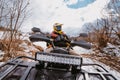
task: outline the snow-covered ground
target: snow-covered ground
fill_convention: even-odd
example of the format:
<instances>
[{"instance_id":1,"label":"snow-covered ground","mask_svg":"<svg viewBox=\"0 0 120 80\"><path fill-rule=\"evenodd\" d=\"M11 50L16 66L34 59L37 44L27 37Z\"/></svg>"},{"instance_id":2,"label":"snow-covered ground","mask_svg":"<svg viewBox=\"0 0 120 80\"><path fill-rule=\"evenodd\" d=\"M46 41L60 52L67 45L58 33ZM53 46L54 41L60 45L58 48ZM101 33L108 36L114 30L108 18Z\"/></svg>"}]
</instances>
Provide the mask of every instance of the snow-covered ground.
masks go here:
<instances>
[{"instance_id":1,"label":"snow-covered ground","mask_svg":"<svg viewBox=\"0 0 120 80\"><path fill-rule=\"evenodd\" d=\"M42 41L40 42L36 42L32 43L38 46L41 46L44 50L48 47L46 47L46 42Z\"/></svg>"},{"instance_id":2,"label":"snow-covered ground","mask_svg":"<svg viewBox=\"0 0 120 80\"><path fill-rule=\"evenodd\" d=\"M120 57L120 46L116 46L109 43L106 45L108 46L103 49L105 53L116 56Z\"/></svg>"}]
</instances>

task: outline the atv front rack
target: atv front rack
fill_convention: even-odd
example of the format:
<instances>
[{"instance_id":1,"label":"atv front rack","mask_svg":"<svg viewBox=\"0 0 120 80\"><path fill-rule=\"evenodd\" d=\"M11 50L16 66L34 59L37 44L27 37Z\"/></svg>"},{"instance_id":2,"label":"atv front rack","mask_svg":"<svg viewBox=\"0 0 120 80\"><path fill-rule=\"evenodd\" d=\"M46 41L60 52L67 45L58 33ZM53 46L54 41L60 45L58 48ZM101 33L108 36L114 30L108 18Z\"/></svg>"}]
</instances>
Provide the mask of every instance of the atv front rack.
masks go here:
<instances>
[{"instance_id":1,"label":"atv front rack","mask_svg":"<svg viewBox=\"0 0 120 80\"><path fill-rule=\"evenodd\" d=\"M47 70L45 69L44 70L37 70L35 66L38 63L37 61L40 61L40 59L38 58L37 57L41 57L36 55L36 58L26 57L26 56L21 56L16 58L10 61L9 61L4 64L0 66L0 80L13 80L14 79L14 80L42 80L40 78L40 76L44 74L44 75L47 75L48 76L48 74L45 74ZM103 67L100 65L97 64L85 64L80 61L81 62L80 65L81 65L81 70L79 71L79 73L76 74L73 74L71 76L76 75L76 78L75 79L70 79L70 80L118 80ZM67 78L70 77L70 76L68 76L65 78L65 75L64 76L61 76L62 73L59 71L57 73L52 72L53 70L52 71L50 70L52 73L50 73L51 76L50 76L51 77L43 80L69 80ZM90 72L90 71L86 71L86 70L82 69L82 67L88 67L88 66L96 66L98 67L101 68L101 69L99 69L98 68L96 69L97 70L97 72ZM30 60L33 60L33 62L24 61L23 59L27 58L26 59L30 59ZM63 79L60 78L63 77ZM61 77L58 76L60 75ZM36 53L39 54L39 53ZM55 56L55 55L52 55ZM37 61L34 60L37 60ZM59 74L59 75L56 75ZM101 70L101 69L103 69ZM44 72L45 71L45 73ZM54 75L52 76L52 75ZM39 60L38 60L39 59ZM80 60L81 60L81 59ZM63 63L62 63L63 64ZM63 72L64 73L64 72Z\"/></svg>"}]
</instances>

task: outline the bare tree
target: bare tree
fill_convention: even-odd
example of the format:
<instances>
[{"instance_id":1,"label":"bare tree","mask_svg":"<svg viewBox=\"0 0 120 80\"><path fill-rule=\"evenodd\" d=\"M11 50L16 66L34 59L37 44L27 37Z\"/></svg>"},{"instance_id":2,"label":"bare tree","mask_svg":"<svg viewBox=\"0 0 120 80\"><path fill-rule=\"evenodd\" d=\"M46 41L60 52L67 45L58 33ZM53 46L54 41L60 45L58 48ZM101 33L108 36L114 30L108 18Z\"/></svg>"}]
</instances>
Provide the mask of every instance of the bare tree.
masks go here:
<instances>
[{"instance_id":1,"label":"bare tree","mask_svg":"<svg viewBox=\"0 0 120 80\"><path fill-rule=\"evenodd\" d=\"M120 3L120 1L118 0L113 0L113 3L112 3L114 10L115 14L112 14L116 17L113 17L114 21L114 29L113 30L115 34L117 37L115 37L116 41L114 41L118 44L120 44L120 6L119 6L115 4Z\"/></svg>"},{"instance_id":2,"label":"bare tree","mask_svg":"<svg viewBox=\"0 0 120 80\"><path fill-rule=\"evenodd\" d=\"M4 46L5 49L4 49L6 53L6 55L9 55L9 57L13 57L15 56L15 52L16 50L14 49L18 48L19 44L19 43L14 42L17 41L19 39L19 35L17 33L21 27L21 26L24 21L26 17L27 12L27 8L29 4L29 0L0 0L0 25L3 26L5 26L3 27L10 30L8 32L7 30L5 31L4 32L2 37ZM15 47L17 48L12 48Z\"/></svg>"},{"instance_id":3,"label":"bare tree","mask_svg":"<svg viewBox=\"0 0 120 80\"><path fill-rule=\"evenodd\" d=\"M120 6L116 6L116 3L120 2L119 0L111 0L111 4L110 2L109 5L107 7L108 11L108 15L106 16L104 13L103 15L101 10L101 15L102 13L103 17L102 19L97 21L97 23L91 23L91 25L87 25L93 30L92 31L92 32L90 32L90 39L91 41L96 43L98 44L98 48L100 49L106 46L108 42L114 44L119 43L120 45ZM100 28L97 27L101 26L100 27ZM91 31L91 30L89 29L87 30L90 30Z\"/></svg>"}]
</instances>

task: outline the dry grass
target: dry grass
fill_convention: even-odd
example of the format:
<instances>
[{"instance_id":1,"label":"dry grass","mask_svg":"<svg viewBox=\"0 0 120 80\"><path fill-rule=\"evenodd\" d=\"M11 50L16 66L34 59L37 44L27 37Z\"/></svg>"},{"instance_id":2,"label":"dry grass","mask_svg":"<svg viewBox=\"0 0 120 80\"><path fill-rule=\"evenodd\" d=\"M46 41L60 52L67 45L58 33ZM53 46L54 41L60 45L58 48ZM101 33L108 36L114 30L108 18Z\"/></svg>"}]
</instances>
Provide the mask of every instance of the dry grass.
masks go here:
<instances>
[{"instance_id":1,"label":"dry grass","mask_svg":"<svg viewBox=\"0 0 120 80\"><path fill-rule=\"evenodd\" d=\"M43 51L43 48L39 46L34 45L30 42L26 40L15 39L17 40L13 40L12 42L9 40L0 40L0 45L2 45L0 48L0 50L4 51L5 54L4 54L2 58L0 58L0 63L2 61L6 61L12 58L14 58L20 56L29 56L34 57L36 52L41 51ZM25 47L33 47L33 49L32 49L28 52L32 54L28 54L28 53L24 51L26 50ZM27 45L25 46L18 46L21 44L24 43ZM9 47L10 42L11 44Z\"/></svg>"},{"instance_id":2,"label":"dry grass","mask_svg":"<svg viewBox=\"0 0 120 80\"><path fill-rule=\"evenodd\" d=\"M15 39L17 40L13 40L12 42L9 40L0 40L1 44L2 45L1 50L5 52L5 54L3 56L2 60L0 60L1 61L5 61L20 55L24 55L22 54L17 54L18 51L23 51L25 49L19 46L23 41L19 39ZM11 44L11 45L8 44L12 43Z\"/></svg>"},{"instance_id":3,"label":"dry grass","mask_svg":"<svg viewBox=\"0 0 120 80\"><path fill-rule=\"evenodd\" d=\"M37 50L30 50L31 54L32 52L32 57L35 57L35 53L39 51L41 51L42 53L43 49L41 46L33 45L36 49Z\"/></svg>"},{"instance_id":4,"label":"dry grass","mask_svg":"<svg viewBox=\"0 0 120 80\"><path fill-rule=\"evenodd\" d=\"M31 50L30 52L32 53L32 57L35 57L35 53L39 51L37 50Z\"/></svg>"},{"instance_id":5,"label":"dry grass","mask_svg":"<svg viewBox=\"0 0 120 80\"><path fill-rule=\"evenodd\" d=\"M40 51L43 51L43 48L41 46L33 45L34 47Z\"/></svg>"},{"instance_id":6,"label":"dry grass","mask_svg":"<svg viewBox=\"0 0 120 80\"><path fill-rule=\"evenodd\" d=\"M26 40L23 41L29 46L33 45L32 44L30 41Z\"/></svg>"},{"instance_id":7,"label":"dry grass","mask_svg":"<svg viewBox=\"0 0 120 80\"><path fill-rule=\"evenodd\" d=\"M13 54L11 54L15 57L11 57L10 55L6 54L0 59L0 62L5 62L11 59L12 58L14 58L20 56L28 56L23 52L21 51L20 53L19 51L17 52Z\"/></svg>"}]
</instances>

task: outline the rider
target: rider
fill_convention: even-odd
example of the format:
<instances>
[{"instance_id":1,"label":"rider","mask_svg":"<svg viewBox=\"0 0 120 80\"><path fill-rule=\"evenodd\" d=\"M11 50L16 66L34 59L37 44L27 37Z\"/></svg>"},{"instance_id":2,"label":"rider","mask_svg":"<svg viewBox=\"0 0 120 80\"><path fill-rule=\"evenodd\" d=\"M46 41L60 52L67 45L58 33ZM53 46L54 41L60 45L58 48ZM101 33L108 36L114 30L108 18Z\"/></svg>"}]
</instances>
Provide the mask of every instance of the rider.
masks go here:
<instances>
[{"instance_id":1,"label":"rider","mask_svg":"<svg viewBox=\"0 0 120 80\"><path fill-rule=\"evenodd\" d=\"M53 29L54 29L50 35L52 40L53 40L55 46L64 47L69 48L70 46L70 41L66 34L62 31L62 25L64 24L56 23L53 25ZM52 47L51 43L47 43L47 47L46 52L51 53L49 52L53 50L53 45ZM69 49L69 53L74 55L78 55L73 49Z\"/></svg>"}]
</instances>

